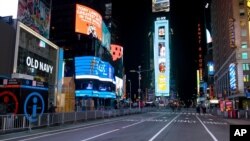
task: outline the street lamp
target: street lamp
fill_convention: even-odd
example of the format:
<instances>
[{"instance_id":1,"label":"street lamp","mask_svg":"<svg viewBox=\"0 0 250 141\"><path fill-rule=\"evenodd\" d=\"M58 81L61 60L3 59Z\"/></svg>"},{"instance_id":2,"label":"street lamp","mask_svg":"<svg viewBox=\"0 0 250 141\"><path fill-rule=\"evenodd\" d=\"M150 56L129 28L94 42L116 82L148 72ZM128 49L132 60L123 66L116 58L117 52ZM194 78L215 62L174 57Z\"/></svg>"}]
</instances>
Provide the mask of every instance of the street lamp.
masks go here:
<instances>
[{"instance_id":1,"label":"street lamp","mask_svg":"<svg viewBox=\"0 0 250 141\"><path fill-rule=\"evenodd\" d=\"M140 84L141 76L141 72L151 71L153 69L145 70L141 70L141 66L139 64L138 69L139 70L130 70L130 72L137 72L138 74L138 89L139 103L139 111L141 107L140 107L141 93L140 95L141 91L141 82Z\"/></svg>"},{"instance_id":2,"label":"street lamp","mask_svg":"<svg viewBox=\"0 0 250 141\"><path fill-rule=\"evenodd\" d=\"M128 81L130 84L130 93L129 91L130 95L129 94L130 101L129 99L130 107L130 111L131 109L131 101L132 103L131 96L131 80L128 80Z\"/></svg>"},{"instance_id":3,"label":"street lamp","mask_svg":"<svg viewBox=\"0 0 250 141\"><path fill-rule=\"evenodd\" d=\"M138 93L139 101L138 105L139 107L139 111L141 109L140 104L141 95L140 94L141 88L140 87L141 73L141 66L138 66L138 70L130 70L130 72L137 72L138 74Z\"/></svg>"}]
</instances>

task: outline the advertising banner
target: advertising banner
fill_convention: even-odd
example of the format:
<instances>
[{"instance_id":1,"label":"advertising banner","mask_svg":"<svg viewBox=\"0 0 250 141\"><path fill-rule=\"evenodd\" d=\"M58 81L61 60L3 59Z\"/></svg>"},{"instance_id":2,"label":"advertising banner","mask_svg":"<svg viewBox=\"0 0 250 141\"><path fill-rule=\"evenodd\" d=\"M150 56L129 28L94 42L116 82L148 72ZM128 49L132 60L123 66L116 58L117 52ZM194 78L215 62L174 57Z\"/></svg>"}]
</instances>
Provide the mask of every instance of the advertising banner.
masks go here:
<instances>
[{"instance_id":1,"label":"advertising banner","mask_svg":"<svg viewBox=\"0 0 250 141\"><path fill-rule=\"evenodd\" d=\"M103 81L115 82L114 81L114 68L107 62L102 61L100 58L91 56L84 56L82 57L75 57L75 78L78 79L88 78L91 79L97 79Z\"/></svg>"},{"instance_id":2,"label":"advertising banner","mask_svg":"<svg viewBox=\"0 0 250 141\"><path fill-rule=\"evenodd\" d=\"M75 32L82 33L82 34L93 35L91 36L98 38L101 42L102 40L102 17L99 13L92 9L86 6L82 5L76 4L76 11L75 28Z\"/></svg>"},{"instance_id":3,"label":"advertising banner","mask_svg":"<svg viewBox=\"0 0 250 141\"><path fill-rule=\"evenodd\" d=\"M17 40L15 50L14 69L14 73L26 74L27 75L33 76L35 80L43 81L44 82L48 82L53 85L56 81L58 64L58 55L59 51L57 46L42 36L38 34L31 29L25 25L19 22L18 25L17 33L16 38Z\"/></svg>"},{"instance_id":4,"label":"advertising banner","mask_svg":"<svg viewBox=\"0 0 250 141\"><path fill-rule=\"evenodd\" d=\"M236 65L233 63L232 62L229 66L229 75L230 89L231 91L235 91L236 89Z\"/></svg>"},{"instance_id":5,"label":"advertising banner","mask_svg":"<svg viewBox=\"0 0 250 141\"><path fill-rule=\"evenodd\" d=\"M152 0L152 12L169 12L170 10L170 0Z\"/></svg>"},{"instance_id":6,"label":"advertising banner","mask_svg":"<svg viewBox=\"0 0 250 141\"><path fill-rule=\"evenodd\" d=\"M111 44L111 54L114 62L115 61L119 59L122 59L123 55L123 47L119 45L113 44Z\"/></svg>"},{"instance_id":7,"label":"advertising banner","mask_svg":"<svg viewBox=\"0 0 250 141\"><path fill-rule=\"evenodd\" d=\"M19 0L18 3L18 10L17 19L34 30L36 32L40 34L46 38L49 38L49 34L50 24L51 15L50 4L44 3L43 1L39 0Z\"/></svg>"},{"instance_id":8,"label":"advertising banner","mask_svg":"<svg viewBox=\"0 0 250 141\"><path fill-rule=\"evenodd\" d=\"M170 80L170 61L169 42L169 24L168 20L164 19L163 20L159 20L155 21L155 29L154 48L154 59L155 79L155 95L158 96L169 96L170 87L169 82L170 84L169 78Z\"/></svg>"},{"instance_id":9,"label":"advertising banner","mask_svg":"<svg viewBox=\"0 0 250 141\"><path fill-rule=\"evenodd\" d=\"M106 47L109 51L110 49L111 39L111 35L108 29L108 28L104 22L102 24L102 34L103 32L102 41L102 46Z\"/></svg>"}]
</instances>

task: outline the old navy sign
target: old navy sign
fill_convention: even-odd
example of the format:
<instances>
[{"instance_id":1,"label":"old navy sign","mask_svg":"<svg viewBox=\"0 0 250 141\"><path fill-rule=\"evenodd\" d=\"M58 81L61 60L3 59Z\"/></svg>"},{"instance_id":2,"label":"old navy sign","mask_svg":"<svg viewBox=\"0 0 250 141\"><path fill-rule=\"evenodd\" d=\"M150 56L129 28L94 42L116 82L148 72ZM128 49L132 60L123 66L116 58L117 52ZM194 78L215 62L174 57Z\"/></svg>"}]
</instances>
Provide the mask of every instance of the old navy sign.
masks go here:
<instances>
[{"instance_id":1,"label":"old navy sign","mask_svg":"<svg viewBox=\"0 0 250 141\"><path fill-rule=\"evenodd\" d=\"M32 68L34 68L48 73L52 74L53 68L54 67L50 65L40 61L29 56L26 58L26 65Z\"/></svg>"}]
</instances>

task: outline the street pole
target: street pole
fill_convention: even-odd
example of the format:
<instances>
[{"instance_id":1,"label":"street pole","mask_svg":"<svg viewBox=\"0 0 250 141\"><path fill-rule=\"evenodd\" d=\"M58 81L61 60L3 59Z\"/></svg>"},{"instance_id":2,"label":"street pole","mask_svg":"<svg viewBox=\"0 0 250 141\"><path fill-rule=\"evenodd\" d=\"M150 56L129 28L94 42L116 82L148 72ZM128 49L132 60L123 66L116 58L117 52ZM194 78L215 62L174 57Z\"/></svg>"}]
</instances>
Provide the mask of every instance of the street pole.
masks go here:
<instances>
[{"instance_id":1,"label":"street pole","mask_svg":"<svg viewBox=\"0 0 250 141\"><path fill-rule=\"evenodd\" d=\"M128 80L128 81L130 84L130 93L129 98L130 98L129 102L130 106L130 111L131 109L131 101L132 103L131 94L131 80Z\"/></svg>"},{"instance_id":2,"label":"street pole","mask_svg":"<svg viewBox=\"0 0 250 141\"><path fill-rule=\"evenodd\" d=\"M140 85L141 75L141 66L138 66L138 81L139 85L138 86L139 88L138 89L139 103L139 110L141 110L141 105L140 107L141 99L141 94L140 96L141 89Z\"/></svg>"},{"instance_id":3,"label":"street pole","mask_svg":"<svg viewBox=\"0 0 250 141\"><path fill-rule=\"evenodd\" d=\"M141 66L138 66L138 70L130 70L130 72L137 72L138 74L138 90L139 104L138 103L139 107L139 111L141 108L140 102L141 100L141 82L140 84L141 76L141 72L153 71L151 70L153 69L145 70L141 70Z\"/></svg>"}]
</instances>

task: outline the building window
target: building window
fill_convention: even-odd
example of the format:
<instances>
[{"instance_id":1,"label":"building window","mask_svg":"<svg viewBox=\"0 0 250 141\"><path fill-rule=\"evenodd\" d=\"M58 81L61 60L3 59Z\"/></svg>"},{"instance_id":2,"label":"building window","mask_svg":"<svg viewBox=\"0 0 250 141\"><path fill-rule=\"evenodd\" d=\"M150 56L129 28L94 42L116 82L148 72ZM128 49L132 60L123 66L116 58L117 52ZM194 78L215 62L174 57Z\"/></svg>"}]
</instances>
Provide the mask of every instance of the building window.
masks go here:
<instances>
[{"instance_id":1,"label":"building window","mask_svg":"<svg viewBox=\"0 0 250 141\"><path fill-rule=\"evenodd\" d=\"M241 48L247 48L247 42L241 42Z\"/></svg>"},{"instance_id":2,"label":"building window","mask_svg":"<svg viewBox=\"0 0 250 141\"><path fill-rule=\"evenodd\" d=\"M242 29L241 32L241 36L247 36L247 32L246 29Z\"/></svg>"},{"instance_id":3,"label":"building window","mask_svg":"<svg viewBox=\"0 0 250 141\"><path fill-rule=\"evenodd\" d=\"M244 5L244 0L239 0L239 5Z\"/></svg>"},{"instance_id":4,"label":"building window","mask_svg":"<svg viewBox=\"0 0 250 141\"><path fill-rule=\"evenodd\" d=\"M240 0L239 3L239 5L244 5L244 0Z\"/></svg>"},{"instance_id":5,"label":"building window","mask_svg":"<svg viewBox=\"0 0 250 141\"><path fill-rule=\"evenodd\" d=\"M249 69L249 64L242 63L244 64L242 64L243 70L244 71L250 70Z\"/></svg>"},{"instance_id":6,"label":"building window","mask_svg":"<svg viewBox=\"0 0 250 141\"><path fill-rule=\"evenodd\" d=\"M240 26L242 27L246 26L246 21L242 19L240 21Z\"/></svg>"},{"instance_id":7,"label":"building window","mask_svg":"<svg viewBox=\"0 0 250 141\"><path fill-rule=\"evenodd\" d=\"M244 16L245 14L245 10L244 9L240 9L240 16Z\"/></svg>"},{"instance_id":8,"label":"building window","mask_svg":"<svg viewBox=\"0 0 250 141\"><path fill-rule=\"evenodd\" d=\"M244 75L243 81L245 82L249 82L249 75Z\"/></svg>"},{"instance_id":9,"label":"building window","mask_svg":"<svg viewBox=\"0 0 250 141\"><path fill-rule=\"evenodd\" d=\"M247 52L243 52L242 55L242 59L248 59L248 55Z\"/></svg>"}]
</instances>

